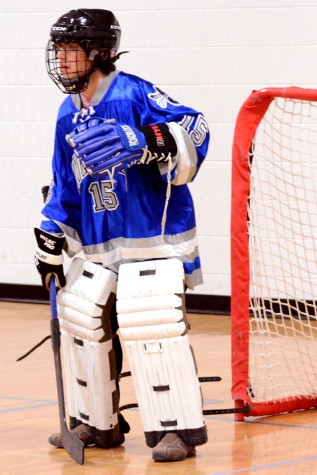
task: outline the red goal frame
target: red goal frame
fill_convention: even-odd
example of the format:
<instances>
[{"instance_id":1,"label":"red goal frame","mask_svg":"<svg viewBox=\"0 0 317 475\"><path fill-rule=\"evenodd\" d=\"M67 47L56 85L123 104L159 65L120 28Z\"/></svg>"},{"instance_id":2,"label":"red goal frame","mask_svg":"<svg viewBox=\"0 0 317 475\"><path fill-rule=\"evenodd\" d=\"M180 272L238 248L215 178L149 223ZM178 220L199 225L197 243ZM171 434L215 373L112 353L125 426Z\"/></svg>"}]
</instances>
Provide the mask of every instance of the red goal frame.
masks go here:
<instances>
[{"instance_id":1,"label":"red goal frame","mask_svg":"<svg viewBox=\"0 0 317 475\"><path fill-rule=\"evenodd\" d=\"M247 394L249 362L249 316L250 312L249 303L250 267L248 245L247 211L250 188L249 151L258 126L274 98L280 97L308 101L317 101L317 89L302 88L293 86L282 88L269 88L253 91L243 104L240 110L236 121L232 153L232 182L231 205L231 314L232 324L231 337L232 397L238 410L251 404L252 408L249 412L236 414L236 420L243 420L245 416L260 416L277 414L283 412L289 412L317 407L317 399L310 399L298 396L280 401L269 401L253 403Z\"/></svg>"}]
</instances>

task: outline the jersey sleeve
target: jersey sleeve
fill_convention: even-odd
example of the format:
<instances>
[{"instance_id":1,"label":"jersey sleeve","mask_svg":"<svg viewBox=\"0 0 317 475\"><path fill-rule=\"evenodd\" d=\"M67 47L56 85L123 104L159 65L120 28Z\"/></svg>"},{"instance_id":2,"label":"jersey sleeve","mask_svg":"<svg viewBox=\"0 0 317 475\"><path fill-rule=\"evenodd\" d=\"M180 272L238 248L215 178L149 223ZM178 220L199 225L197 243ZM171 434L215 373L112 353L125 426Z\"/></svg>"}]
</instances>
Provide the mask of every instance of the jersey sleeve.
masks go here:
<instances>
[{"instance_id":1,"label":"jersey sleeve","mask_svg":"<svg viewBox=\"0 0 317 475\"><path fill-rule=\"evenodd\" d=\"M144 86L144 96L143 100L146 105L141 114L143 125L151 123L166 123L177 144L177 155L173 157L172 184L177 185L181 185L193 181L207 154L210 135L207 121L203 114L189 107L182 105L173 99L157 87L145 81ZM167 172L167 164L161 164L159 165L162 176L165 176Z\"/></svg>"},{"instance_id":2,"label":"jersey sleeve","mask_svg":"<svg viewBox=\"0 0 317 475\"><path fill-rule=\"evenodd\" d=\"M66 149L69 145L63 140L64 134L63 129L57 124L55 135L54 153L52 160L52 180L46 201L42 213L41 229L54 234L64 234L68 241L70 239L77 243L77 245L72 244L72 248L79 252L81 249L78 226L81 221L81 206L80 197L70 159Z\"/></svg>"}]
</instances>

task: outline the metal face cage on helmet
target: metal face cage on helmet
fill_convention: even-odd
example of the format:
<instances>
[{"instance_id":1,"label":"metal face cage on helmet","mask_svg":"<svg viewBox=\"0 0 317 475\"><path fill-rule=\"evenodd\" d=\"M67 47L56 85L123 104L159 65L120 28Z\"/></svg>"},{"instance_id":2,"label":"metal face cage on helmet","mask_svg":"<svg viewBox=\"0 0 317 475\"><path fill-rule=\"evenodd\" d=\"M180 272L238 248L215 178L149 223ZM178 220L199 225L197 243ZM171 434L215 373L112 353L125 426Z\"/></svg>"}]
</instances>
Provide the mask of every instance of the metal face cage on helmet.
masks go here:
<instances>
[{"instance_id":1,"label":"metal face cage on helmet","mask_svg":"<svg viewBox=\"0 0 317 475\"><path fill-rule=\"evenodd\" d=\"M63 92L75 94L85 90L92 72L98 70L108 73L115 69L114 63L118 57L116 53L119 47L121 34L120 26L116 18L111 11L99 9L79 9L70 11L59 18L51 27L50 36L46 49L46 63L48 75Z\"/></svg>"}]
</instances>

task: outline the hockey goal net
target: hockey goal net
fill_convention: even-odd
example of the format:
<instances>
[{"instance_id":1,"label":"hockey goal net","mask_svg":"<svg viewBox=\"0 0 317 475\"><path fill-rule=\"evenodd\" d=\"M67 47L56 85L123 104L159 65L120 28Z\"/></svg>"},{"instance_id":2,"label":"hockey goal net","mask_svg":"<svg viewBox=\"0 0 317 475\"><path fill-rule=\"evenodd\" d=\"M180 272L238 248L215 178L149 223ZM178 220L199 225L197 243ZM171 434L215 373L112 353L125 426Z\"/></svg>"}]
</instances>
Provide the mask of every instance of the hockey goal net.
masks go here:
<instances>
[{"instance_id":1,"label":"hockey goal net","mask_svg":"<svg viewBox=\"0 0 317 475\"><path fill-rule=\"evenodd\" d=\"M232 295L231 300L232 330L232 394L236 408L251 406L253 410L235 417L239 420L246 416L263 416L317 407L317 168L317 90L294 87L263 89L252 93L242 106L236 121L233 148L232 175L231 246Z\"/></svg>"}]
</instances>

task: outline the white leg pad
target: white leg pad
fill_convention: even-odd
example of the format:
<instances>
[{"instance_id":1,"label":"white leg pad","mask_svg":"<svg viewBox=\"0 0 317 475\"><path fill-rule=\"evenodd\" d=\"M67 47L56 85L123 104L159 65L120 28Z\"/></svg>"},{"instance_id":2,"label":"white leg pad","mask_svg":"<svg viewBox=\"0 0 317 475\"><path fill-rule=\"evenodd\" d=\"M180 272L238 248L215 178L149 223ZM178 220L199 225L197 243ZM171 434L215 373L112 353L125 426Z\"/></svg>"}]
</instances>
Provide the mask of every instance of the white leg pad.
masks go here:
<instances>
[{"instance_id":1,"label":"white leg pad","mask_svg":"<svg viewBox=\"0 0 317 475\"><path fill-rule=\"evenodd\" d=\"M184 273L182 264L177 258L120 265L117 294L117 308L120 333L125 345L147 444L151 447L155 447L166 431L178 432L189 446L198 445L207 442L207 434L202 411L202 397L194 359L189 343L184 308Z\"/></svg>"},{"instance_id":2,"label":"white leg pad","mask_svg":"<svg viewBox=\"0 0 317 475\"><path fill-rule=\"evenodd\" d=\"M61 334L61 344L67 392L67 404L72 428L83 422L88 425L94 430L97 445L105 447L114 445L119 436L118 419L118 412L119 398L116 386L116 371L112 345L112 335L109 314L115 299L117 280L116 274L100 266L76 257L72 262L66 276L66 286L57 293L58 312Z\"/></svg>"}]
</instances>

